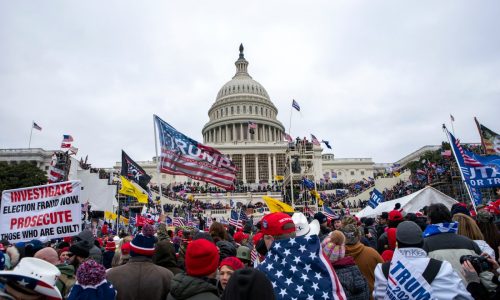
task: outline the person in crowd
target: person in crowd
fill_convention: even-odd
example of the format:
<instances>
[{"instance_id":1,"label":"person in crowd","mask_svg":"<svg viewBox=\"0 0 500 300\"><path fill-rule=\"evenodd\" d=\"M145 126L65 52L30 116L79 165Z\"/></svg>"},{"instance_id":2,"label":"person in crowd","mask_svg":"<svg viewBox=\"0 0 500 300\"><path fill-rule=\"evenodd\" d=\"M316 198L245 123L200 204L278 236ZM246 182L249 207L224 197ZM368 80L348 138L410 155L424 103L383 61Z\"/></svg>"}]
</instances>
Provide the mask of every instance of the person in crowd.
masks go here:
<instances>
[{"instance_id":1,"label":"person in crowd","mask_svg":"<svg viewBox=\"0 0 500 300\"><path fill-rule=\"evenodd\" d=\"M175 275L184 271L179 267L174 247L172 243L168 240L165 239L160 241L156 244L155 253L153 257L153 262L157 265L168 269Z\"/></svg>"},{"instance_id":2,"label":"person in crowd","mask_svg":"<svg viewBox=\"0 0 500 300\"><path fill-rule=\"evenodd\" d=\"M217 247L211 242L205 239L197 239L188 244L185 257L186 272L176 274L172 280L170 293L168 295L167 300L215 300L219 299L215 280L218 264L219 266L219 255Z\"/></svg>"},{"instance_id":3,"label":"person in crowd","mask_svg":"<svg viewBox=\"0 0 500 300\"><path fill-rule=\"evenodd\" d=\"M108 269L112 267L112 261L116 251L116 245L113 239L111 238L109 238L106 242L105 246L105 250L103 254L103 264L106 269Z\"/></svg>"},{"instance_id":4,"label":"person in crowd","mask_svg":"<svg viewBox=\"0 0 500 300\"><path fill-rule=\"evenodd\" d=\"M367 282L361 273L353 258L350 256L345 256L345 235L340 231L337 230L330 233L323 241L321 245L323 250L323 252L332 264L342 286L348 300L356 300L369 299L370 294Z\"/></svg>"},{"instance_id":5,"label":"person in crowd","mask_svg":"<svg viewBox=\"0 0 500 300\"><path fill-rule=\"evenodd\" d=\"M154 254L156 239L154 236L154 230L151 225L147 224L142 227L142 232L136 235L130 244L130 260L124 265L112 268L107 271L107 278L117 290L117 300L136 299L165 299L170 290L171 284L170 284L173 274L170 270L153 264L152 258Z\"/></svg>"},{"instance_id":6,"label":"person in crowd","mask_svg":"<svg viewBox=\"0 0 500 300\"><path fill-rule=\"evenodd\" d=\"M69 245L68 247L64 247L60 249L59 259L61 264L68 264L68 263L70 256L71 252L69 250Z\"/></svg>"},{"instance_id":7,"label":"person in crowd","mask_svg":"<svg viewBox=\"0 0 500 300\"><path fill-rule=\"evenodd\" d=\"M377 235L376 230L374 226L374 219L372 218L362 218L363 230L363 234L361 240L362 243L366 246L373 247L371 248L377 249Z\"/></svg>"},{"instance_id":8,"label":"person in crowd","mask_svg":"<svg viewBox=\"0 0 500 300\"><path fill-rule=\"evenodd\" d=\"M433 204L428 207L428 219L430 223L424 231L424 243L423 250L425 250L430 258L447 261L451 264L456 272L461 275L460 271L462 268L460 261L460 257L464 255L480 255L481 251L478 245L470 239L464 236L457 234L458 228L458 223L452 221L450 210L444 205L440 203Z\"/></svg>"},{"instance_id":9,"label":"person in crowd","mask_svg":"<svg viewBox=\"0 0 500 300\"><path fill-rule=\"evenodd\" d=\"M236 257L247 267L251 266L251 249L245 246L239 246L237 249Z\"/></svg>"},{"instance_id":10,"label":"person in crowd","mask_svg":"<svg viewBox=\"0 0 500 300\"><path fill-rule=\"evenodd\" d=\"M54 300L63 298L59 290L56 286L57 279L60 275L60 272L56 266L44 260L32 257L25 257L20 260L13 270L8 270L0 271L0 299L18 299L22 300L41 299L49 299Z\"/></svg>"},{"instance_id":11,"label":"person in crowd","mask_svg":"<svg viewBox=\"0 0 500 300\"><path fill-rule=\"evenodd\" d=\"M217 222L213 222L209 229L209 233L212 237L215 243L222 240L228 240L228 236L227 232L225 228L222 223Z\"/></svg>"},{"instance_id":12,"label":"person in crowd","mask_svg":"<svg viewBox=\"0 0 500 300\"><path fill-rule=\"evenodd\" d=\"M276 212L267 215L262 218L261 232L263 236L264 243L267 249L270 249L274 241L288 238L295 237L295 225L291 217L287 214L280 212Z\"/></svg>"},{"instance_id":13,"label":"person in crowd","mask_svg":"<svg viewBox=\"0 0 500 300\"><path fill-rule=\"evenodd\" d=\"M69 300L113 300L116 298L117 292L113 287L106 279L106 269L103 265L99 264L92 259L88 259L80 265L76 273L77 280L67 298Z\"/></svg>"},{"instance_id":14,"label":"person in crowd","mask_svg":"<svg viewBox=\"0 0 500 300\"><path fill-rule=\"evenodd\" d=\"M219 250L220 260L221 261L226 258L236 256L237 252L235 245L229 241L225 240L221 240L216 243L216 247L217 246Z\"/></svg>"},{"instance_id":15,"label":"person in crowd","mask_svg":"<svg viewBox=\"0 0 500 300\"><path fill-rule=\"evenodd\" d=\"M470 213L465 203L458 202L454 204L453 204L451 208L450 212L453 218L454 215L459 213L464 214L468 216L470 216Z\"/></svg>"},{"instance_id":16,"label":"person in crowd","mask_svg":"<svg viewBox=\"0 0 500 300\"><path fill-rule=\"evenodd\" d=\"M50 247L46 247L36 252L34 257L48 262L52 264L57 267L61 274L57 280L56 285L60 292L63 297L66 297L76 281L74 265L69 265L60 261L56 250Z\"/></svg>"},{"instance_id":17,"label":"person in crowd","mask_svg":"<svg viewBox=\"0 0 500 300\"><path fill-rule=\"evenodd\" d=\"M328 218L321 212L316 212L318 213L314 214L314 219L318 220L318 221L320 225L320 231L318 235L318 236L321 240L325 238L330 232L330 230L327 225L328 221Z\"/></svg>"},{"instance_id":18,"label":"person in crowd","mask_svg":"<svg viewBox=\"0 0 500 300\"><path fill-rule=\"evenodd\" d=\"M263 272L252 268L243 268L234 272L228 282L221 299L224 300L272 300L276 299L272 284Z\"/></svg>"},{"instance_id":19,"label":"person in crowd","mask_svg":"<svg viewBox=\"0 0 500 300\"><path fill-rule=\"evenodd\" d=\"M6 258L4 257L8 256L4 253L5 250L3 244L0 243L0 271L3 271L5 268L5 264Z\"/></svg>"},{"instance_id":20,"label":"person in crowd","mask_svg":"<svg viewBox=\"0 0 500 300\"><path fill-rule=\"evenodd\" d=\"M121 239L113 257L112 263L112 267L114 267L125 264L128 260L130 257L130 243L133 237L129 236L125 236L125 237ZM116 239L115 241L114 239L115 243L116 245Z\"/></svg>"},{"instance_id":21,"label":"person in crowd","mask_svg":"<svg viewBox=\"0 0 500 300\"><path fill-rule=\"evenodd\" d=\"M380 238L385 231L386 227L387 229L388 213L386 212L384 212L378 217L377 222L378 220L376 227L377 233L377 237Z\"/></svg>"},{"instance_id":22,"label":"person in crowd","mask_svg":"<svg viewBox=\"0 0 500 300\"><path fill-rule=\"evenodd\" d=\"M490 247L486 241L484 241L484 237L478 226L474 220L469 216L465 214L461 213L457 213L453 215L452 219L454 222L458 222L458 229L457 234L467 237L475 242L479 247L482 253L486 253L494 258L495 254L494 250Z\"/></svg>"},{"instance_id":23,"label":"person in crowd","mask_svg":"<svg viewBox=\"0 0 500 300\"><path fill-rule=\"evenodd\" d=\"M237 231L234 235L233 237L236 244L239 245L247 245L248 241L249 235L244 233L243 231Z\"/></svg>"},{"instance_id":24,"label":"person in crowd","mask_svg":"<svg viewBox=\"0 0 500 300\"><path fill-rule=\"evenodd\" d=\"M422 249L424 242L421 228L415 223L411 221L404 221L397 226L396 237L398 247L392 261L377 265L375 271L375 286L373 294L373 299L387 299L388 293L392 294L391 290L400 290L405 294L400 297L413 295L415 297L415 292L422 287L422 299L472 299L458 275L453 269L450 263L446 261L441 261L429 258L426 252ZM391 276L391 284L389 284L388 276ZM429 293L429 297L425 297L425 292Z\"/></svg>"},{"instance_id":25,"label":"person in crowd","mask_svg":"<svg viewBox=\"0 0 500 300\"><path fill-rule=\"evenodd\" d=\"M101 249L97 246L95 244L95 239L91 231L89 230L83 230L83 231L78 234L78 235L74 237L75 242L79 242L82 241L86 243L80 243L85 247L86 247L89 252L89 257L101 264L102 264L102 260L103 258Z\"/></svg>"},{"instance_id":26,"label":"person in crowd","mask_svg":"<svg viewBox=\"0 0 500 300\"><path fill-rule=\"evenodd\" d=\"M398 210L393 210L388 213L388 228L382 235L378 238L377 249L379 253L383 253L385 250L389 249L389 243L387 235L387 231L390 227L396 229L399 223L400 223L405 220L404 219L401 212Z\"/></svg>"},{"instance_id":27,"label":"person in crowd","mask_svg":"<svg viewBox=\"0 0 500 300\"><path fill-rule=\"evenodd\" d=\"M342 226L342 219L340 215L338 215L333 218L333 229L336 230L340 230Z\"/></svg>"},{"instance_id":28,"label":"person in crowd","mask_svg":"<svg viewBox=\"0 0 500 300\"><path fill-rule=\"evenodd\" d=\"M465 260L462 265L462 275L467 283L467 289L476 300L491 299L500 299L500 266L496 260L492 256L485 255L485 259L486 258L490 267L488 271L493 274L492 281L496 286L495 290L489 291L486 286L482 283L483 281L477 271L475 266L469 260Z\"/></svg>"},{"instance_id":29,"label":"person in crowd","mask_svg":"<svg viewBox=\"0 0 500 300\"><path fill-rule=\"evenodd\" d=\"M222 260L219 266L219 279L217 285L219 295L223 295L222 294L232 274L236 271L245 267L244 266L243 264L238 258L234 257L227 257Z\"/></svg>"},{"instance_id":30,"label":"person in crowd","mask_svg":"<svg viewBox=\"0 0 500 300\"><path fill-rule=\"evenodd\" d=\"M494 223L495 218L490 212L482 210L484 211L478 211L476 218L477 223L480 230L484 237L484 239L488 244L495 252L494 258L500 259L499 249L500 245L500 233L498 229Z\"/></svg>"},{"instance_id":31,"label":"person in crowd","mask_svg":"<svg viewBox=\"0 0 500 300\"><path fill-rule=\"evenodd\" d=\"M70 246L69 250L70 252L70 257L68 263L74 267L74 271L78 269L79 265L89 258L89 248L86 241L79 241Z\"/></svg>"},{"instance_id":32,"label":"person in crowd","mask_svg":"<svg viewBox=\"0 0 500 300\"><path fill-rule=\"evenodd\" d=\"M379 253L371 247L367 247L360 242L360 232L358 228L353 224L348 224L343 227L342 231L346 238L346 246L345 255L352 257L366 280L370 291L370 295L373 291L373 287L375 278L374 275L374 271L377 264L383 262L383 260Z\"/></svg>"},{"instance_id":33,"label":"person in crowd","mask_svg":"<svg viewBox=\"0 0 500 300\"><path fill-rule=\"evenodd\" d=\"M385 233L387 237L387 241L388 243L386 248L381 254L381 255L385 262L391 261L395 250L396 248L396 233L397 229L395 228L388 228Z\"/></svg>"}]
</instances>

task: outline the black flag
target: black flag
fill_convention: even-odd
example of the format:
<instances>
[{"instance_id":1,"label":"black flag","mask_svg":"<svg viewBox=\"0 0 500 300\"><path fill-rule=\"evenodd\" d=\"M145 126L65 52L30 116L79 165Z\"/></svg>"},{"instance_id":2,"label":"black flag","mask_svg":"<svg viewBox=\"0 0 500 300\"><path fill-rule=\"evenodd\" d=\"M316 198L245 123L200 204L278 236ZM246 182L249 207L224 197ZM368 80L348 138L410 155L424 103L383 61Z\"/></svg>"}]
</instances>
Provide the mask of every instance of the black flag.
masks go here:
<instances>
[{"instance_id":1,"label":"black flag","mask_svg":"<svg viewBox=\"0 0 500 300\"><path fill-rule=\"evenodd\" d=\"M150 182L151 178L138 164L134 161L122 150L122 164L121 175L135 182L141 186L144 190L148 190L147 184Z\"/></svg>"}]
</instances>

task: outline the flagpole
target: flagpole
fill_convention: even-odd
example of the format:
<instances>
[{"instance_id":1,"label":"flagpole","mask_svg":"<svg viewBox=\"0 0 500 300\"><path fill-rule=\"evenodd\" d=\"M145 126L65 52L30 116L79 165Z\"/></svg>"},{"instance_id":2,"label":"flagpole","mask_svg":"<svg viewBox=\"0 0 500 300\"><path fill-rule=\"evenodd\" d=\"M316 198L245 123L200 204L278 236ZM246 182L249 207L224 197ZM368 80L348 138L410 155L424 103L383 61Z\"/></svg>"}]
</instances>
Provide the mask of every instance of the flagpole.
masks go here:
<instances>
[{"instance_id":1,"label":"flagpole","mask_svg":"<svg viewBox=\"0 0 500 300\"><path fill-rule=\"evenodd\" d=\"M32 124L30 134L29 143L29 147L28 147L30 150L31 146L30 148L32 136L33 128L34 121L32 121Z\"/></svg>"},{"instance_id":2,"label":"flagpole","mask_svg":"<svg viewBox=\"0 0 500 300\"><path fill-rule=\"evenodd\" d=\"M160 174L160 167L159 163L160 159L158 155L157 140L156 124L155 115L153 115L154 132L155 150L157 162L157 172L159 188L160 200L160 205L162 202L161 203L162 194L161 176Z\"/></svg>"},{"instance_id":3,"label":"flagpole","mask_svg":"<svg viewBox=\"0 0 500 300\"><path fill-rule=\"evenodd\" d=\"M290 114L289 125L289 129L288 134L291 136L289 137L293 136L291 134L291 125L292 117L293 107L290 107Z\"/></svg>"},{"instance_id":4,"label":"flagpole","mask_svg":"<svg viewBox=\"0 0 500 300\"><path fill-rule=\"evenodd\" d=\"M474 118L478 131L480 135L481 142L483 149L484 153L482 154L487 154L486 148L481 131L480 125L476 117L474 117Z\"/></svg>"},{"instance_id":5,"label":"flagpole","mask_svg":"<svg viewBox=\"0 0 500 300\"><path fill-rule=\"evenodd\" d=\"M452 129L453 135L456 136L455 134L454 127L454 118L450 113L450 118Z\"/></svg>"},{"instance_id":6,"label":"flagpole","mask_svg":"<svg viewBox=\"0 0 500 300\"><path fill-rule=\"evenodd\" d=\"M465 180L462 169L458 160L457 155L452 144L451 139L449 135L449 133L445 125L443 123L443 132L444 130L446 134L451 147L451 149L457 163L458 168L461 176L462 182L463 182L465 186L469 196L475 212L477 213L477 211L474 199L472 196L468 183Z\"/></svg>"}]
</instances>

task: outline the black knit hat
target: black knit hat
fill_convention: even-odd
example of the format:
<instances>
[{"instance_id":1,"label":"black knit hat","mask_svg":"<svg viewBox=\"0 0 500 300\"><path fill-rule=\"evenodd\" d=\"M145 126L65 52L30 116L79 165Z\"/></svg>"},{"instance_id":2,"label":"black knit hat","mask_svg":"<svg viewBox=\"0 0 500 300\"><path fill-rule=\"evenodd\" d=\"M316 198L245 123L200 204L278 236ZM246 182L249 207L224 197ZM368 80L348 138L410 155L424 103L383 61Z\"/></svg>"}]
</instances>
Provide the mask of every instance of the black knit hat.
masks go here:
<instances>
[{"instance_id":1,"label":"black knit hat","mask_svg":"<svg viewBox=\"0 0 500 300\"><path fill-rule=\"evenodd\" d=\"M271 283L264 273L256 269L250 268L246 268L235 271L231 276L221 298L223 300L265 300L276 300L273 288Z\"/></svg>"},{"instance_id":2,"label":"black knit hat","mask_svg":"<svg viewBox=\"0 0 500 300\"><path fill-rule=\"evenodd\" d=\"M84 258L88 258L89 256L89 251L85 241L80 241L70 246L69 251L70 252L74 255Z\"/></svg>"},{"instance_id":3,"label":"black knit hat","mask_svg":"<svg viewBox=\"0 0 500 300\"><path fill-rule=\"evenodd\" d=\"M327 222L327 218L323 213L319 212L318 212L314 215L314 219L318 220L319 223L322 224L326 222Z\"/></svg>"}]
</instances>

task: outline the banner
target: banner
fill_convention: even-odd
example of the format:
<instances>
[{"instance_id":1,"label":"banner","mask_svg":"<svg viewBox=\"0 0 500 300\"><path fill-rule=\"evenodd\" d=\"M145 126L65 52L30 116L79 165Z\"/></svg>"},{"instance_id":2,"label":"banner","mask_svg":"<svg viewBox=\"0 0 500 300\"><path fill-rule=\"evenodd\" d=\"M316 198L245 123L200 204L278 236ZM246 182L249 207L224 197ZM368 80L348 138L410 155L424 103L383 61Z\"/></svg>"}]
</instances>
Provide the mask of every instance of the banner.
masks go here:
<instances>
[{"instance_id":1,"label":"banner","mask_svg":"<svg viewBox=\"0 0 500 300\"><path fill-rule=\"evenodd\" d=\"M226 156L214 148L206 146L190 138L178 131L169 124L155 115L154 118L159 131L159 137L161 148L161 159L160 172L176 175L183 175L198 180L210 183L228 190L233 190L237 169L233 162Z\"/></svg>"},{"instance_id":2,"label":"banner","mask_svg":"<svg viewBox=\"0 0 500 300\"><path fill-rule=\"evenodd\" d=\"M380 203L384 201L382 193L375 188L374 188L371 194L368 204L371 208L375 209Z\"/></svg>"},{"instance_id":3,"label":"banner","mask_svg":"<svg viewBox=\"0 0 500 300\"><path fill-rule=\"evenodd\" d=\"M50 240L51 239L77 235L81 230L81 210L80 195L81 185L80 181L68 181L53 184L3 191L2 195L0 217L0 239L6 239L13 243L30 241L34 239Z\"/></svg>"}]
</instances>

